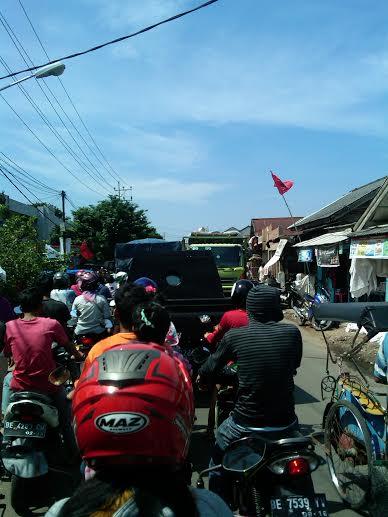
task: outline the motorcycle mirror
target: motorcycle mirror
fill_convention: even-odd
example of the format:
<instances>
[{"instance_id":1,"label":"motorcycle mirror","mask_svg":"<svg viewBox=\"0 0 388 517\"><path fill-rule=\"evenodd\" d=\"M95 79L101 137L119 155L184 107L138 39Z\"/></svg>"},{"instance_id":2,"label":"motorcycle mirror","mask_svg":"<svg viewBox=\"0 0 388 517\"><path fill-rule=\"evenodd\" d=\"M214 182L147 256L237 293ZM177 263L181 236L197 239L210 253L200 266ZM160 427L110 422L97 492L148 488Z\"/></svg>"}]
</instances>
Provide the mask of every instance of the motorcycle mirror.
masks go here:
<instances>
[{"instance_id":1,"label":"motorcycle mirror","mask_svg":"<svg viewBox=\"0 0 388 517\"><path fill-rule=\"evenodd\" d=\"M59 366L59 367L52 371L49 376L48 378L50 383L56 386L60 386L62 385L69 380L70 376L70 373L68 369L64 366Z\"/></svg>"}]
</instances>

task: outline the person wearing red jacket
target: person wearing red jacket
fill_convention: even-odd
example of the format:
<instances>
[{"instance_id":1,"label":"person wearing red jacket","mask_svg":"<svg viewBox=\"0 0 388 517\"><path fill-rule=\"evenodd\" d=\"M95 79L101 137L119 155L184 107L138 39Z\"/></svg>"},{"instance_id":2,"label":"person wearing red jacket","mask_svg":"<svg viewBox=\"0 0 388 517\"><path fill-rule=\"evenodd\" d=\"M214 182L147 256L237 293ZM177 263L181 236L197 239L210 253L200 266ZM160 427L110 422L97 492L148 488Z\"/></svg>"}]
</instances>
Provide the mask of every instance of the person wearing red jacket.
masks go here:
<instances>
[{"instance_id":1,"label":"person wearing red jacket","mask_svg":"<svg viewBox=\"0 0 388 517\"><path fill-rule=\"evenodd\" d=\"M233 328L239 328L248 325L248 318L246 310L246 299L249 291L254 285L252 281L246 280L240 280L234 284L231 294L231 298L235 309L228 311L223 315L219 324L212 333L207 333L205 337L212 348L216 348L217 345L226 333Z\"/></svg>"},{"instance_id":2,"label":"person wearing red jacket","mask_svg":"<svg viewBox=\"0 0 388 517\"><path fill-rule=\"evenodd\" d=\"M254 283L252 281L243 279L236 282L232 287L231 296L232 302L235 308L227 312L223 315L219 324L212 333L207 333L205 337L211 346L213 352L214 352L218 344L229 330L236 328L243 327L248 325L248 316L246 310L246 301L249 291L254 287ZM216 384L212 389L212 394L209 406L207 433L209 438L213 438L214 434L215 416L215 409L217 398L218 388Z\"/></svg>"}]
</instances>

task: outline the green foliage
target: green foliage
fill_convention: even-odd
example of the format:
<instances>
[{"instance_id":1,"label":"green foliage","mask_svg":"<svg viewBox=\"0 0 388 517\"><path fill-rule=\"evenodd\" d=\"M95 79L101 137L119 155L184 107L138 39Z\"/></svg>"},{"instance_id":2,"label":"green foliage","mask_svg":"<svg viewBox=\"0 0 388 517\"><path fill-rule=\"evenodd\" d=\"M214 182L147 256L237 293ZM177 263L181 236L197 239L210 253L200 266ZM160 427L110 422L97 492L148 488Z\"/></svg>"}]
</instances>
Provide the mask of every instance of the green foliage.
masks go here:
<instances>
[{"instance_id":1,"label":"green foliage","mask_svg":"<svg viewBox=\"0 0 388 517\"><path fill-rule=\"evenodd\" d=\"M130 201L123 199L119 199L118 196L109 196L108 199L101 201L95 206L82 207L73 212L73 222L71 226L71 235L74 240L80 242L84 240L93 242L96 255L98 260L108 260L113 258L115 244L121 242L126 242L136 239L155 237L160 237L155 228L151 226L146 214L146 211L141 209L135 204Z\"/></svg>"},{"instance_id":2,"label":"green foliage","mask_svg":"<svg viewBox=\"0 0 388 517\"><path fill-rule=\"evenodd\" d=\"M45 269L49 262L44 256L45 246L43 242L38 240L35 218L18 215L11 215L0 228L0 265L6 271L7 277L7 281L2 290L6 292L13 299L22 290L33 285L38 275Z\"/></svg>"}]
</instances>

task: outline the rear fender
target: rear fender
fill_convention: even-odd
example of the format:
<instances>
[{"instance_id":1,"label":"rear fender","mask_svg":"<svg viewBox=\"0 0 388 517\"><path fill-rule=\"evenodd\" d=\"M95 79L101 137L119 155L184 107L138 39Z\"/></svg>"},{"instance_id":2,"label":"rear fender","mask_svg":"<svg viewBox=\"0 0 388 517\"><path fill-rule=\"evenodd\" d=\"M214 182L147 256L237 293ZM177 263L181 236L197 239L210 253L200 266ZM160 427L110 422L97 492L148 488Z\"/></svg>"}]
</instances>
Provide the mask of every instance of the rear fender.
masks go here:
<instances>
[{"instance_id":1,"label":"rear fender","mask_svg":"<svg viewBox=\"0 0 388 517\"><path fill-rule=\"evenodd\" d=\"M33 450L33 443L31 439L18 438L12 441L12 446L8 447L2 449L2 460L5 470L13 475L24 478L34 478L48 473L48 464L45 452Z\"/></svg>"}]
</instances>

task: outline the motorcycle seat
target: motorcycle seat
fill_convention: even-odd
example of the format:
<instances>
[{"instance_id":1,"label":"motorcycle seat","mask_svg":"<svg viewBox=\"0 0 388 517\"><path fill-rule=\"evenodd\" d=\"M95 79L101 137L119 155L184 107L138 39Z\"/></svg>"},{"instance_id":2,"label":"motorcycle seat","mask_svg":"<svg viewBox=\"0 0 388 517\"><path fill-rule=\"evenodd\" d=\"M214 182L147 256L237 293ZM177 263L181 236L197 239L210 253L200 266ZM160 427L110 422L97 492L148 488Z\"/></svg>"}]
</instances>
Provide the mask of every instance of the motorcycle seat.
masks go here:
<instances>
[{"instance_id":1,"label":"motorcycle seat","mask_svg":"<svg viewBox=\"0 0 388 517\"><path fill-rule=\"evenodd\" d=\"M39 402L45 404L51 405L53 404L53 400L47 395L41 393L30 391L23 391L19 392L13 392L10 398L10 403L11 403L30 400Z\"/></svg>"}]
</instances>

